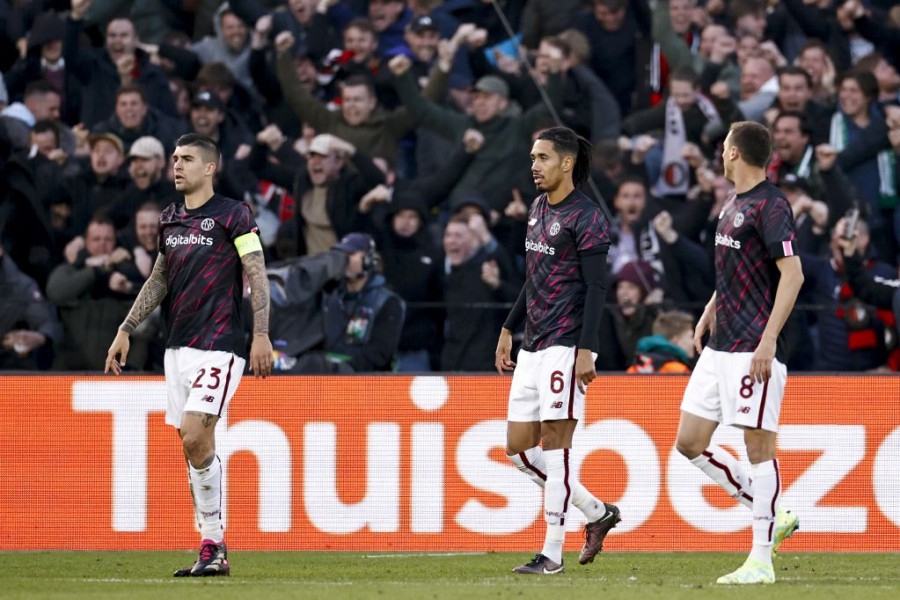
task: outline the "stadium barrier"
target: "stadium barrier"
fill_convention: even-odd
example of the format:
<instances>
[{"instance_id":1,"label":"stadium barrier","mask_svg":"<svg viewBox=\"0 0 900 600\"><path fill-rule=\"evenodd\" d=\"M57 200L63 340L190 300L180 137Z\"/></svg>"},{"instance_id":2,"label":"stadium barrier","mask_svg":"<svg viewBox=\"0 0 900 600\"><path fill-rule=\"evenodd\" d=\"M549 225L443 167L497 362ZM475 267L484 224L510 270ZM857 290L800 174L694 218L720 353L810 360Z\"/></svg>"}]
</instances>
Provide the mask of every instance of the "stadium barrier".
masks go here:
<instances>
[{"instance_id":1,"label":"stadium barrier","mask_svg":"<svg viewBox=\"0 0 900 600\"><path fill-rule=\"evenodd\" d=\"M507 461L504 454L506 396L511 379L497 376L273 377L263 381L245 377L218 432L218 452L228 467L224 498L230 547L249 550L532 551L539 549L544 531L539 490ZM63 549L194 549L197 541L185 467L175 431L164 425L165 385L160 377L4 376L0 393L0 550ZM783 410L779 445L784 504L800 514L801 530L784 549L800 551L900 551L900 376L790 376ZM686 376L602 376L590 386L587 414L576 435L575 461L584 484L601 498L619 504L624 519L604 544L607 551L745 550L751 542L749 511L734 502L674 450L680 399ZM740 432L720 427L716 440L741 456ZM580 513L572 506L569 521L573 532L581 527ZM566 549L580 548L581 535L569 533Z\"/></svg>"}]
</instances>

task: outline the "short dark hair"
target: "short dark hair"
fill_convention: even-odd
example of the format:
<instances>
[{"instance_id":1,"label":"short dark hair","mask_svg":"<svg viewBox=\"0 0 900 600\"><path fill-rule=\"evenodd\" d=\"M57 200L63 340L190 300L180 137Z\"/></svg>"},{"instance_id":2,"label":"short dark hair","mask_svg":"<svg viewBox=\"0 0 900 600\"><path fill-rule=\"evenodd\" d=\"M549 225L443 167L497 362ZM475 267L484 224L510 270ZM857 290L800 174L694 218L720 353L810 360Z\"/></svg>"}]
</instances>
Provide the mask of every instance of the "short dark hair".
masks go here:
<instances>
[{"instance_id":1,"label":"short dark hair","mask_svg":"<svg viewBox=\"0 0 900 600\"><path fill-rule=\"evenodd\" d=\"M797 119L802 134L808 137L812 137L812 128L809 122L809 120L804 113L797 111L780 111L773 122L773 131L776 124L781 120L785 118L793 118Z\"/></svg>"},{"instance_id":2,"label":"short dark hair","mask_svg":"<svg viewBox=\"0 0 900 600\"><path fill-rule=\"evenodd\" d=\"M145 105L149 104L146 91L143 86L137 83L131 83L120 86L117 90L115 96L116 103L121 95L133 93L133 94L137 94Z\"/></svg>"},{"instance_id":3,"label":"short dark hair","mask_svg":"<svg viewBox=\"0 0 900 600\"><path fill-rule=\"evenodd\" d=\"M343 31L352 28L368 33L377 38L377 33L371 20L366 17L358 17L353 19L344 27Z\"/></svg>"},{"instance_id":4,"label":"short dark hair","mask_svg":"<svg viewBox=\"0 0 900 600\"><path fill-rule=\"evenodd\" d=\"M47 132L51 132L54 136L57 149L60 144L60 128L54 120L48 119L43 119L36 122L31 131L35 134L39 134Z\"/></svg>"},{"instance_id":5,"label":"short dark hair","mask_svg":"<svg viewBox=\"0 0 900 600\"><path fill-rule=\"evenodd\" d=\"M541 131L537 138L551 143L558 154L572 156L575 160L572 177L574 185L578 187L587 181L590 172L592 145L588 140L566 127L558 126Z\"/></svg>"},{"instance_id":6,"label":"short dark hair","mask_svg":"<svg viewBox=\"0 0 900 600\"><path fill-rule=\"evenodd\" d=\"M768 129L761 124L753 121L739 121L731 125L730 132L732 145L737 148L742 159L748 164L755 167L764 168L769 160L772 150L771 136Z\"/></svg>"},{"instance_id":7,"label":"short dark hair","mask_svg":"<svg viewBox=\"0 0 900 600\"><path fill-rule=\"evenodd\" d=\"M838 82L837 87L840 88L844 81L852 79L857 82L857 84L869 103L871 103L877 99L879 92L878 83L873 73L869 71L862 71L855 67L841 75Z\"/></svg>"},{"instance_id":8,"label":"short dark hair","mask_svg":"<svg viewBox=\"0 0 900 600\"><path fill-rule=\"evenodd\" d=\"M625 8L628 0L594 0L593 4L596 6L600 5L605 7L612 12L616 12Z\"/></svg>"},{"instance_id":9,"label":"short dark hair","mask_svg":"<svg viewBox=\"0 0 900 600\"><path fill-rule=\"evenodd\" d=\"M370 96L373 97L377 97L373 81L371 77L361 74L354 74L345 79L342 84L342 88L351 87L363 86L367 89Z\"/></svg>"},{"instance_id":10,"label":"short dark hair","mask_svg":"<svg viewBox=\"0 0 900 600\"><path fill-rule=\"evenodd\" d=\"M672 72L670 76L670 81L674 80L686 82L690 83L694 89L699 88L699 77L695 70L689 65L681 65Z\"/></svg>"},{"instance_id":11,"label":"short dark hair","mask_svg":"<svg viewBox=\"0 0 900 600\"><path fill-rule=\"evenodd\" d=\"M212 62L204 65L197 74L195 81L198 87L210 88L216 90L230 89L235 86L236 80L232 72L225 63L219 62Z\"/></svg>"},{"instance_id":12,"label":"short dark hair","mask_svg":"<svg viewBox=\"0 0 900 600\"><path fill-rule=\"evenodd\" d=\"M788 65L778 69L777 74L780 84L782 76L802 76L810 90L813 86L813 80L809 73L804 69L795 65Z\"/></svg>"},{"instance_id":13,"label":"short dark hair","mask_svg":"<svg viewBox=\"0 0 900 600\"><path fill-rule=\"evenodd\" d=\"M219 146L213 139L207 136L195 133L190 133L180 136L175 144L176 148L184 146L193 146L199 148L204 161L216 163L217 166L221 164L220 159L221 155Z\"/></svg>"},{"instance_id":14,"label":"short dark hair","mask_svg":"<svg viewBox=\"0 0 900 600\"><path fill-rule=\"evenodd\" d=\"M33 96L40 95L45 95L51 93L61 96L61 94L59 90L46 80L40 79L42 80L33 81L27 85L24 91L23 98L26 99Z\"/></svg>"}]
</instances>

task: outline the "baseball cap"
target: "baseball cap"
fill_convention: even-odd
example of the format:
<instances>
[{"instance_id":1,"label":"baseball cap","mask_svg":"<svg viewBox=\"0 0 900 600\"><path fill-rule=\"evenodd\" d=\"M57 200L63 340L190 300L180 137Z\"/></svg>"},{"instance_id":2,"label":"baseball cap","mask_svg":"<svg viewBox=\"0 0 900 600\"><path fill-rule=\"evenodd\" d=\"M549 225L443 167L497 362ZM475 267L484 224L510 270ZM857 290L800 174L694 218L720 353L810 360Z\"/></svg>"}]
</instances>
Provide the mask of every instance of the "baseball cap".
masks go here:
<instances>
[{"instance_id":1,"label":"baseball cap","mask_svg":"<svg viewBox=\"0 0 900 600\"><path fill-rule=\"evenodd\" d=\"M100 133L91 133L88 138L89 146L92 148L99 140L105 140L113 144L117 149L119 153L124 154L124 145L121 139L115 134L108 132L104 132Z\"/></svg>"},{"instance_id":2,"label":"baseball cap","mask_svg":"<svg viewBox=\"0 0 900 600\"><path fill-rule=\"evenodd\" d=\"M432 18L427 15L423 15L416 18L411 22L410 27L411 31L418 34L427 31L432 31L437 32L438 30L437 26Z\"/></svg>"},{"instance_id":3,"label":"baseball cap","mask_svg":"<svg viewBox=\"0 0 900 600\"><path fill-rule=\"evenodd\" d=\"M316 154L326 156L331 153L331 141L333 136L330 134L319 134L314 137L310 143L308 150L308 154Z\"/></svg>"},{"instance_id":4,"label":"baseball cap","mask_svg":"<svg viewBox=\"0 0 900 600\"><path fill-rule=\"evenodd\" d=\"M374 241L372 237L367 234L359 232L354 232L344 236L337 244L332 247L332 250L336 250L349 253L361 251L368 251L374 247Z\"/></svg>"},{"instance_id":5,"label":"baseball cap","mask_svg":"<svg viewBox=\"0 0 900 600\"><path fill-rule=\"evenodd\" d=\"M217 94L207 91L200 91L195 94L192 100L191 106L194 107L199 106L203 106L221 111L225 111L225 106Z\"/></svg>"},{"instance_id":6,"label":"baseball cap","mask_svg":"<svg viewBox=\"0 0 900 600\"><path fill-rule=\"evenodd\" d=\"M158 157L165 158L165 151L162 144L157 138L150 136L144 136L139 138L132 144L128 154L129 157L153 158Z\"/></svg>"},{"instance_id":7,"label":"baseball cap","mask_svg":"<svg viewBox=\"0 0 900 600\"><path fill-rule=\"evenodd\" d=\"M479 78L475 85L475 90L499 95L507 99L509 98L509 88L506 82L499 77L492 75L487 75Z\"/></svg>"}]
</instances>

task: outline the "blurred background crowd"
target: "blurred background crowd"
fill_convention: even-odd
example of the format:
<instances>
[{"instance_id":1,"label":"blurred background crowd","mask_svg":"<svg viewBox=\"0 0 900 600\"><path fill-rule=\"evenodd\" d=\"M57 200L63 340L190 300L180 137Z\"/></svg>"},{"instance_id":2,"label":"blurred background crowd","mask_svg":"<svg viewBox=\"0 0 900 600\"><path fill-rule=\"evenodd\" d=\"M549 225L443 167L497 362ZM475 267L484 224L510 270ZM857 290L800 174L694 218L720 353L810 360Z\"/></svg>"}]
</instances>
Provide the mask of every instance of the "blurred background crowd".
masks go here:
<instances>
[{"instance_id":1,"label":"blurred background crowd","mask_svg":"<svg viewBox=\"0 0 900 600\"><path fill-rule=\"evenodd\" d=\"M175 199L169 159L178 136L192 131L213 137L223 149L215 190L253 207L267 256L273 292L272 339L283 372L491 371L498 330L523 281L525 220L535 192L530 172L529 150L536 133L561 121L593 142L592 182L587 191L612 213L609 295L597 365L603 371L666 372L690 370L695 357L689 340L694 321L714 289L712 257L717 217L730 189L721 171L721 144L731 122L752 119L770 126L775 146L768 173L792 204L806 281L787 331L790 369L824 371L900 370L895 313L861 289L897 281L900 250L900 5L886 0L324 0L0 0L0 369L96 370L158 254L157 217ZM135 333L130 370L162 371L161 317L157 314Z\"/></svg>"}]
</instances>

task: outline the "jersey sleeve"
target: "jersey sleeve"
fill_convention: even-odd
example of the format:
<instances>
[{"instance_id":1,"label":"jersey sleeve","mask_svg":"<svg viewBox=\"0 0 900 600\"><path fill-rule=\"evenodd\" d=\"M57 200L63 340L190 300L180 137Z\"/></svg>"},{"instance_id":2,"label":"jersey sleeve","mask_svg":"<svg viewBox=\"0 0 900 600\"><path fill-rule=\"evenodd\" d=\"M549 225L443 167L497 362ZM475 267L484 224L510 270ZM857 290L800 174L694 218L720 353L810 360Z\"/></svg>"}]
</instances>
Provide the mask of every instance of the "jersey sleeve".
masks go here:
<instances>
[{"instance_id":1,"label":"jersey sleeve","mask_svg":"<svg viewBox=\"0 0 900 600\"><path fill-rule=\"evenodd\" d=\"M601 210L599 208L592 210L584 210L578 216L574 224L573 239L578 254L591 254L608 250L611 244L608 222Z\"/></svg>"},{"instance_id":2,"label":"jersey sleeve","mask_svg":"<svg viewBox=\"0 0 900 600\"><path fill-rule=\"evenodd\" d=\"M787 200L779 195L766 202L760 215L760 226L762 239L771 257L775 259L792 256L797 256L796 237L792 211Z\"/></svg>"},{"instance_id":3,"label":"jersey sleeve","mask_svg":"<svg viewBox=\"0 0 900 600\"><path fill-rule=\"evenodd\" d=\"M254 220L250 206L243 202L237 202L228 215L227 221L223 224L225 228L232 240L236 240L242 236L251 233L258 234L259 230L257 225Z\"/></svg>"}]
</instances>

